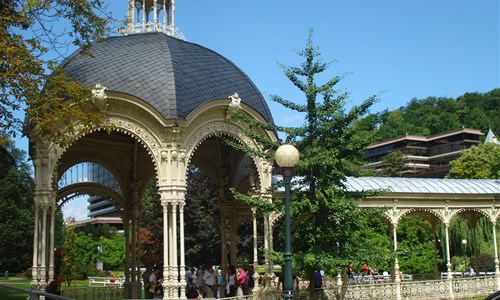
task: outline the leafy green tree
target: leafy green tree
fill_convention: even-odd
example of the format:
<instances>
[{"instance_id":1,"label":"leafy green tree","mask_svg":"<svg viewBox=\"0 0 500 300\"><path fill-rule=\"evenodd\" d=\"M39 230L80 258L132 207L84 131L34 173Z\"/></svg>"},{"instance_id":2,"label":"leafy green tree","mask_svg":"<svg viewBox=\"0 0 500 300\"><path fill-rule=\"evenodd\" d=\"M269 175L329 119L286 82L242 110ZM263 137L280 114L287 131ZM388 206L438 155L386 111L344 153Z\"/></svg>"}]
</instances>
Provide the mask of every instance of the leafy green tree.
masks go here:
<instances>
[{"instance_id":1,"label":"leafy green tree","mask_svg":"<svg viewBox=\"0 0 500 300\"><path fill-rule=\"evenodd\" d=\"M144 228L141 232L141 244L143 263L154 264L159 262L154 260L160 260L163 256L163 209L161 205L157 188L154 182L151 180L146 190L143 199L143 203L144 207L140 226Z\"/></svg>"},{"instance_id":2,"label":"leafy green tree","mask_svg":"<svg viewBox=\"0 0 500 300\"><path fill-rule=\"evenodd\" d=\"M186 204L185 213L186 217L185 238L186 262L191 266L198 266L206 264L216 264L220 261L221 253L221 235L220 212L218 208L218 196L216 186L206 173L199 169L190 166L188 173L188 190L186 196Z\"/></svg>"},{"instance_id":3,"label":"leafy green tree","mask_svg":"<svg viewBox=\"0 0 500 300\"><path fill-rule=\"evenodd\" d=\"M383 159L383 166L381 171L379 175L383 177L400 177L404 164L404 158L403 160L404 155L401 151L397 150L396 151L392 151L385 155Z\"/></svg>"},{"instance_id":4,"label":"leafy green tree","mask_svg":"<svg viewBox=\"0 0 500 300\"><path fill-rule=\"evenodd\" d=\"M99 240L94 239L91 234L86 234L82 232L77 233L76 244L77 242L77 251L78 263L82 266L86 266L91 265L95 267L97 260L98 256L97 251L97 247L99 244ZM77 278L81 278L82 270L81 268L77 274Z\"/></svg>"},{"instance_id":5,"label":"leafy green tree","mask_svg":"<svg viewBox=\"0 0 500 300\"><path fill-rule=\"evenodd\" d=\"M402 108L392 111L385 110L378 114L380 124L376 133L377 138L376 138L377 141L389 139L405 135L405 134L414 132L414 128L413 124L408 123L405 119L404 110Z\"/></svg>"},{"instance_id":6,"label":"leafy green tree","mask_svg":"<svg viewBox=\"0 0 500 300\"><path fill-rule=\"evenodd\" d=\"M80 120L85 129L100 123L101 114L84 109L91 105L91 92L89 88L68 80L60 71L58 63L70 46L82 47L83 53L88 53L92 42L104 36L108 30L109 16L105 15L103 0L86 0L72 1L58 0L32 1L2 0L0 7L0 46L0 97L0 130L6 130L10 136L20 132L23 122L12 112L24 109L30 121L29 128L48 136L57 142L64 143L68 134L74 133L76 129L73 124L74 119ZM62 24L68 24L67 28Z\"/></svg>"},{"instance_id":7,"label":"leafy green tree","mask_svg":"<svg viewBox=\"0 0 500 300\"><path fill-rule=\"evenodd\" d=\"M316 82L318 75L328 69L331 64L322 62L320 52L313 44L311 30L304 50L297 53L305 60L299 67L282 66L285 76L305 95L305 104L296 103L276 95L269 96L272 100L295 112L305 114L305 125L298 127L280 127L276 129L285 132L287 142L294 143L300 154L300 160L296 168L296 178L301 189L295 189L292 193L292 248L295 267L303 271L305 276L313 281L313 271L318 268L326 270L328 274L333 275L339 267L342 267L364 247L370 248L373 253L384 253L388 245L380 241L366 246L360 238L371 236L370 223L370 211L359 209L354 197L345 193L342 188L343 181L347 175L357 175L362 164L361 158L366 147L371 141L365 129L362 135L358 134L360 128L366 128L365 124L359 123L361 118L376 100L376 97L371 97L360 105L354 106L349 110L345 110L345 104L350 94L335 89L341 78L336 76L322 84ZM275 207L257 206L262 209L283 210L283 201L274 201ZM250 131L259 125L246 118ZM263 143L264 148L272 148L277 146L270 143ZM260 205L247 198L248 203L255 206ZM275 249L283 249L282 245L275 243ZM271 128L270 123L260 128ZM237 112L239 117L244 113Z\"/></svg>"},{"instance_id":8,"label":"leafy green tree","mask_svg":"<svg viewBox=\"0 0 500 300\"><path fill-rule=\"evenodd\" d=\"M398 225L398 259L400 267L400 271L407 274L415 274L430 273L434 272L435 264L434 239L435 234L434 233L433 228L428 219L421 217L409 216L411 217L402 218Z\"/></svg>"},{"instance_id":9,"label":"leafy green tree","mask_svg":"<svg viewBox=\"0 0 500 300\"><path fill-rule=\"evenodd\" d=\"M485 131L490 128L495 132L500 131L500 118L497 117L500 115L500 89L496 88L486 93L467 93L457 98L457 102L463 103L465 108L464 121L464 126L471 128L476 128Z\"/></svg>"},{"instance_id":10,"label":"leafy green tree","mask_svg":"<svg viewBox=\"0 0 500 300\"><path fill-rule=\"evenodd\" d=\"M124 266L126 249L125 244L125 237L122 235L115 235L109 238L103 237L100 238L100 244L103 250L102 255L102 261L106 269L110 269L121 268Z\"/></svg>"},{"instance_id":11,"label":"leafy green tree","mask_svg":"<svg viewBox=\"0 0 500 300\"><path fill-rule=\"evenodd\" d=\"M500 89L495 89L487 93L467 93L455 99L444 97L429 97L422 99L412 99L406 105L392 111L386 110L368 116L362 120L365 128L376 128L375 140L379 141L393 138L407 134L416 135L432 135L458 129L462 127L478 129L485 131L490 128L494 131L500 130L500 118L497 117L500 113Z\"/></svg>"},{"instance_id":12,"label":"leafy green tree","mask_svg":"<svg viewBox=\"0 0 500 300\"><path fill-rule=\"evenodd\" d=\"M78 256L78 236L73 227L69 227L67 230L65 239L62 251L62 262L61 273L66 280L68 286L71 286L71 281L77 278L78 270L83 268Z\"/></svg>"},{"instance_id":13,"label":"leafy green tree","mask_svg":"<svg viewBox=\"0 0 500 300\"><path fill-rule=\"evenodd\" d=\"M5 137L6 144L0 147L0 241L0 268L2 271L17 272L23 271L31 266L32 258L33 208L33 196L32 194L33 182L30 169L25 160L25 152L14 147L14 144Z\"/></svg>"},{"instance_id":14,"label":"leafy green tree","mask_svg":"<svg viewBox=\"0 0 500 300\"><path fill-rule=\"evenodd\" d=\"M489 143L471 147L469 150L463 152L460 157L451 162L450 161L451 168L446 178L480 179L500 179L500 145Z\"/></svg>"}]
</instances>

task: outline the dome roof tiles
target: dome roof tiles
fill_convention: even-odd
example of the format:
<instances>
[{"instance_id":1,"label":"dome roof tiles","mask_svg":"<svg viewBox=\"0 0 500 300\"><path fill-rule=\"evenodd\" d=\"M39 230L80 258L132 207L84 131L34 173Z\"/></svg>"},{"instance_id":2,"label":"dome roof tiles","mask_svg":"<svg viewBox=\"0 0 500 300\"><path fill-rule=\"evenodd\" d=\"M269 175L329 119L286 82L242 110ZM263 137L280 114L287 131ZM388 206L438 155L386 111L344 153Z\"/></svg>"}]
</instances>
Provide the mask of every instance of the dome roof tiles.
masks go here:
<instances>
[{"instance_id":1,"label":"dome roof tiles","mask_svg":"<svg viewBox=\"0 0 500 300\"><path fill-rule=\"evenodd\" d=\"M166 118L180 118L185 119L196 108L212 100L225 98L237 92L244 103L255 109L268 121L272 122L272 115L263 97L248 76L244 73L232 62L215 52L199 45L183 41L166 35L162 33L144 33L118 37L112 37L94 44L91 49L92 57L76 52L63 62L63 72L72 79L91 86L100 83L110 90L129 94L142 99L154 107Z\"/></svg>"}]
</instances>

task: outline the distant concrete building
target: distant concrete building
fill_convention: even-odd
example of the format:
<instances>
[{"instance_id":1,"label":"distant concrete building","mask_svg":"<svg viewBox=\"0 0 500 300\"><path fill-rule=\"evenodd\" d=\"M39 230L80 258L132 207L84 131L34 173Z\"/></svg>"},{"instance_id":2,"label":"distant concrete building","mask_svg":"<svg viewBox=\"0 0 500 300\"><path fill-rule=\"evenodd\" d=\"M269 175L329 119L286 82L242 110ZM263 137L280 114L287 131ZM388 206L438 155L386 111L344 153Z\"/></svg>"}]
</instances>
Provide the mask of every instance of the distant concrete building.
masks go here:
<instances>
[{"instance_id":1,"label":"distant concrete building","mask_svg":"<svg viewBox=\"0 0 500 300\"><path fill-rule=\"evenodd\" d=\"M449 162L457 158L463 150L469 149L470 147L481 143L481 137L485 134L479 130L473 129L464 128L430 136L405 135L373 144L368 147L363 159L369 161L365 166L380 172L384 165L384 156L393 151L400 150L403 154L404 165L402 171L402 177L420 177L443 178L450 169Z\"/></svg>"}]
</instances>

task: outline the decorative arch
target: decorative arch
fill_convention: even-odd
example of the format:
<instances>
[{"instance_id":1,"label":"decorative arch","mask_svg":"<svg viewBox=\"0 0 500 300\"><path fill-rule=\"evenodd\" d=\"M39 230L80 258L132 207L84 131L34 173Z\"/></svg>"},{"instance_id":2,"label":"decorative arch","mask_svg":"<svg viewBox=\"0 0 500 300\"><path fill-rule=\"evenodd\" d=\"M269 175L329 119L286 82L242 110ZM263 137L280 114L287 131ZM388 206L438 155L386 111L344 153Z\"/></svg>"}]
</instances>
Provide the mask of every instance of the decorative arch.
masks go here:
<instances>
[{"instance_id":1,"label":"decorative arch","mask_svg":"<svg viewBox=\"0 0 500 300\"><path fill-rule=\"evenodd\" d=\"M64 188L60 190L57 196L56 201L62 200L63 201L57 205L63 206L69 199L67 201L65 198L71 195L76 194L84 195L85 194L94 195L98 195L109 198L115 203L124 206L124 201L123 196L119 193L105 186L103 186L93 183L77 183L79 184L74 184Z\"/></svg>"}]
</instances>

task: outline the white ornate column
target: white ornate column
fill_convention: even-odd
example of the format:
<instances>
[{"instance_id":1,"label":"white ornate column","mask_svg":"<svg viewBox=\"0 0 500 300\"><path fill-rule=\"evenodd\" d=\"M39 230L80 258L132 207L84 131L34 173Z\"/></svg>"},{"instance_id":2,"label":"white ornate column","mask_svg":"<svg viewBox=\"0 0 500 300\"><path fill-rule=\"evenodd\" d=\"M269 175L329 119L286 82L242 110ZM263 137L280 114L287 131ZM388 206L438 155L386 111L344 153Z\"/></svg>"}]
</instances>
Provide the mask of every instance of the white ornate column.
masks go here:
<instances>
[{"instance_id":1,"label":"white ornate column","mask_svg":"<svg viewBox=\"0 0 500 300\"><path fill-rule=\"evenodd\" d=\"M168 295L168 291L170 287L169 268L168 269L169 263L169 243L170 241L168 235L169 229L168 206L168 200L161 198L161 202L163 217L163 235L164 239L163 244L163 269L162 271L163 281L162 285L164 290L164 295Z\"/></svg>"},{"instance_id":2,"label":"white ornate column","mask_svg":"<svg viewBox=\"0 0 500 300\"><path fill-rule=\"evenodd\" d=\"M32 278L31 285L33 287L37 287L39 283L39 267L38 269L39 261L38 253L39 237L39 232L40 214L40 210L37 204L35 204L35 208L34 219L35 217L34 226L33 248Z\"/></svg>"},{"instance_id":3,"label":"white ornate column","mask_svg":"<svg viewBox=\"0 0 500 300\"><path fill-rule=\"evenodd\" d=\"M177 234L177 201L172 201L171 214L172 233L171 254L171 263L170 261L171 269L171 283L172 281L171 288L171 298L178 298L177 292L178 293L177 289L179 286L179 280L178 276L180 272L179 269L179 265L177 253L177 241L178 243Z\"/></svg>"},{"instance_id":4,"label":"white ornate column","mask_svg":"<svg viewBox=\"0 0 500 300\"><path fill-rule=\"evenodd\" d=\"M399 300L401 299L401 280L399 270L399 264L397 252L397 229L398 223L400 219L403 215L409 211L409 209L399 209L397 206L397 202L396 198L393 202L393 207L389 210L384 213L389 219L393 229L393 240L394 262L394 271L396 287L396 299Z\"/></svg>"},{"instance_id":5,"label":"white ornate column","mask_svg":"<svg viewBox=\"0 0 500 300\"><path fill-rule=\"evenodd\" d=\"M252 217L253 239L253 261L254 275L253 273L254 286L252 290L253 293L257 293L260 290L258 282L259 282L258 265L258 242L257 221L257 217L256 219L257 210L256 208L252 208Z\"/></svg>"},{"instance_id":6,"label":"white ornate column","mask_svg":"<svg viewBox=\"0 0 500 300\"><path fill-rule=\"evenodd\" d=\"M185 289L186 285L185 276L184 222L184 209L186 186L186 159L185 151L179 148L179 145L173 143L166 146L160 153L161 163L159 175L159 192L163 210L164 257L163 277L164 299L179 298L179 287L181 290L181 299L185 299ZM175 129L171 131L173 137L179 132ZM180 222L178 226L178 219L178 216Z\"/></svg>"},{"instance_id":7,"label":"white ornate column","mask_svg":"<svg viewBox=\"0 0 500 300\"><path fill-rule=\"evenodd\" d=\"M397 252L397 220L393 220L395 221L391 223L393 228L393 235L394 257L395 261L394 262L394 269L396 288L396 298L397 300L401 300L401 280L399 270L399 264Z\"/></svg>"},{"instance_id":8,"label":"white ornate column","mask_svg":"<svg viewBox=\"0 0 500 300\"><path fill-rule=\"evenodd\" d=\"M35 211L33 249L33 260L32 273L33 277L31 283L33 288L40 289L44 289L46 285L46 277L49 267L50 259L47 259L48 252L47 251L50 244L48 239L49 235L47 227L48 210L50 201L55 202L53 199L52 183L51 161L48 149L49 145L35 137L31 142L34 143L34 148L36 153L33 157L35 176L34 201Z\"/></svg>"},{"instance_id":9,"label":"white ornate column","mask_svg":"<svg viewBox=\"0 0 500 300\"><path fill-rule=\"evenodd\" d=\"M173 221L172 207L173 205L171 201L169 201L168 210L168 236L167 234L168 240L168 272L167 276L168 280L168 286L166 294L168 294L169 298L172 298L175 283L174 270L174 261L173 252L174 244L176 243L175 238L173 234L173 227L177 225Z\"/></svg>"},{"instance_id":10,"label":"white ornate column","mask_svg":"<svg viewBox=\"0 0 500 300\"><path fill-rule=\"evenodd\" d=\"M452 266L450 256L450 251L449 230L449 221L445 221L445 237L446 241L447 261L447 274L449 293L450 299L454 299L453 285L452 281L453 277L451 267Z\"/></svg>"},{"instance_id":11,"label":"white ornate column","mask_svg":"<svg viewBox=\"0 0 500 300\"><path fill-rule=\"evenodd\" d=\"M497 246L496 227L496 221L493 221L492 224L493 233L494 251L495 272L495 273L497 281L497 290L500 290L500 272L499 267L498 250Z\"/></svg>"},{"instance_id":12,"label":"white ornate column","mask_svg":"<svg viewBox=\"0 0 500 300\"><path fill-rule=\"evenodd\" d=\"M185 277L186 272L185 255L185 246L184 242L185 238L184 233L184 214L185 200L179 202L179 237L180 259L180 298L185 300L186 296L186 287L187 283Z\"/></svg>"},{"instance_id":13,"label":"white ornate column","mask_svg":"<svg viewBox=\"0 0 500 300\"><path fill-rule=\"evenodd\" d=\"M457 209L449 209L448 204L449 201L447 199L445 206L445 208L437 210L438 213L443 221L445 228L445 232L447 263L447 270L448 288L449 298L454 300L453 281L453 276L451 272L451 268L452 264L451 265L450 250L449 230L449 226L452 216L453 218L454 213L458 211Z\"/></svg>"},{"instance_id":14,"label":"white ornate column","mask_svg":"<svg viewBox=\"0 0 500 300\"><path fill-rule=\"evenodd\" d=\"M54 268L55 260L54 256L55 244L55 223L56 205L52 205L51 207L50 216L50 244L49 249L50 253L49 266L49 281L54 280L55 280L54 275ZM54 203L55 201L55 194L54 196Z\"/></svg>"},{"instance_id":15,"label":"white ornate column","mask_svg":"<svg viewBox=\"0 0 500 300\"><path fill-rule=\"evenodd\" d=\"M40 283L41 287L45 287L46 285L46 279L45 281L47 270L47 262L48 264L47 257L47 213L48 209L47 205L43 205L42 208L42 219L41 240L42 242L41 249L40 274L43 278Z\"/></svg>"},{"instance_id":16,"label":"white ornate column","mask_svg":"<svg viewBox=\"0 0 500 300\"><path fill-rule=\"evenodd\" d=\"M252 208L252 219L253 239L253 263L254 267L255 271L257 269L255 267L258 266L258 249L257 234L258 236L257 229L256 209L257 208Z\"/></svg>"},{"instance_id":17,"label":"white ornate column","mask_svg":"<svg viewBox=\"0 0 500 300\"><path fill-rule=\"evenodd\" d=\"M494 252L495 272L497 284L497 290L500 290L500 271L499 267L498 250L496 231L496 225L499 214L500 216L500 211L496 208L495 201L493 201L492 207L487 209L481 210L485 212L488 217L489 217L492 224Z\"/></svg>"}]
</instances>

